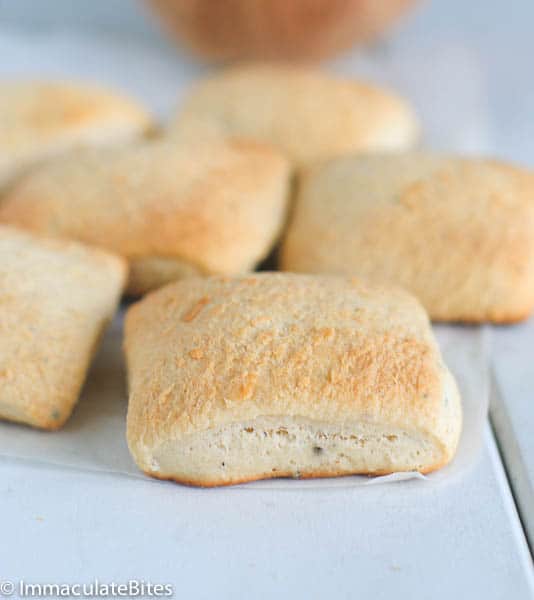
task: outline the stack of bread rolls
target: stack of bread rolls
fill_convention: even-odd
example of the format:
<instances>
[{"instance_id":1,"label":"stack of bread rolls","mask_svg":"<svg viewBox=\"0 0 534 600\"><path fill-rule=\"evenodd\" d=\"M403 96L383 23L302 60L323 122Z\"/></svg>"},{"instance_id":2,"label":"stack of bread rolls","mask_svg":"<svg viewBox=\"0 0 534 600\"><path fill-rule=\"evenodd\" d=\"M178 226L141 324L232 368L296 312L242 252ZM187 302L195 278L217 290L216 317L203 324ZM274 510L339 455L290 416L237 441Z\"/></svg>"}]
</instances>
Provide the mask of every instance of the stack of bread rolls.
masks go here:
<instances>
[{"instance_id":1,"label":"stack of bread rolls","mask_svg":"<svg viewBox=\"0 0 534 600\"><path fill-rule=\"evenodd\" d=\"M60 427L72 411L104 325L114 314L121 294L146 296L127 310L124 341L130 392L127 431L129 447L140 468L152 476L206 487L273 477L314 477L434 470L453 460L461 430L461 402L455 380L444 364L428 321L509 323L526 318L534 308L534 174L495 160L441 155L418 148L419 124L410 104L390 91L297 66L270 64L234 66L194 85L177 114L157 136L148 113L131 100L92 87L50 83L4 83L0 107L0 145L5 145L0 170L3 188L0 204L0 331L0 417L48 429ZM282 272L250 274L269 255Z\"/></svg>"}]
</instances>

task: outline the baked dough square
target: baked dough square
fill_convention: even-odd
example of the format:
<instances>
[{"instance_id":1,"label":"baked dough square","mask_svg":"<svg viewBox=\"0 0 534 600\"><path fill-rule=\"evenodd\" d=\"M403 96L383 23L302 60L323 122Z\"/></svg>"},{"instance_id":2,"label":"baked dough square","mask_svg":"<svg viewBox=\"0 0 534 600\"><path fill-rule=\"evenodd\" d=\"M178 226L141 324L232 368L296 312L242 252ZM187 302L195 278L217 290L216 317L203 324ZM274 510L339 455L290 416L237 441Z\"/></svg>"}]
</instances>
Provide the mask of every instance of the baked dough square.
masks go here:
<instances>
[{"instance_id":1,"label":"baked dough square","mask_svg":"<svg viewBox=\"0 0 534 600\"><path fill-rule=\"evenodd\" d=\"M38 239L30 234L0 225L0 418L18 422L46 429L58 429L68 418L77 400L91 360L104 327L114 314L126 277L126 266L121 258L71 242Z\"/></svg>"},{"instance_id":2,"label":"baked dough square","mask_svg":"<svg viewBox=\"0 0 534 600\"><path fill-rule=\"evenodd\" d=\"M331 161L308 171L301 177L298 196L281 251L281 266L283 270L298 272L350 274L376 282L399 285L416 295L434 320L447 321L506 323L525 319L534 309L534 173L498 161L452 157L420 153L394 155L350 156Z\"/></svg>"},{"instance_id":3,"label":"baked dough square","mask_svg":"<svg viewBox=\"0 0 534 600\"><path fill-rule=\"evenodd\" d=\"M70 238L107 249L125 257L130 263L129 294L141 294L175 279L196 275L219 274L232 275L248 271L269 254L285 221L291 171L286 159L269 148L253 143L222 140L184 144L171 140L162 139L109 150L79 152L47 164L31 173L11 189L0 206L0 221L52 236Z\"/></svg>"},{"instance_id":4,"label":"baked dough square","mask_svg":"<svg viewBox=\"0 0 534 600\"><path fill-rule=\"evenodd\" d=\"M33 164L79 146L101 146L105 144L123 142L144 134L151 125L151 119L146 110L134 101L118 93L85 84L45 81L14 81L0 81L0 185L4 184Z\"/></svg>"},{"instance_id":5,"label":"baked dough square","mask_svg":"<svg viewBox=\"0 0 534 600\"><path fill-rule=\"evenodd\" d=\"M455 453L461 428L461 404L456 384L442 359L424 310L413 297L398 289L374 287L350 278L269 273L260 273L240 278L196 278L173 283L149 295L128 310L125 325L125 346L130 394L127 423L128 446L139 468L151 476L201 486L216 486L275 477L325 477L355 474L373 475L415 470L426 473L447 464Z\"/></svg>"},{"instance_id":6,"label":"baked dough square","mask_svg":"<svg viewBox=\"0 0 534 600\"><path fill-rule=\"evenodd\" d=\"M177 113L173 127L178 137L188 139L215 136L231 136L255 139L277 148L299 167L350 152L366 152L408 149L418 140L419 128L414 112L406 101L390 91L360 82L333 76L310 67L263 63L252 63L231 67L197 83L185 98Z\"/></svg>"}]
</instances>

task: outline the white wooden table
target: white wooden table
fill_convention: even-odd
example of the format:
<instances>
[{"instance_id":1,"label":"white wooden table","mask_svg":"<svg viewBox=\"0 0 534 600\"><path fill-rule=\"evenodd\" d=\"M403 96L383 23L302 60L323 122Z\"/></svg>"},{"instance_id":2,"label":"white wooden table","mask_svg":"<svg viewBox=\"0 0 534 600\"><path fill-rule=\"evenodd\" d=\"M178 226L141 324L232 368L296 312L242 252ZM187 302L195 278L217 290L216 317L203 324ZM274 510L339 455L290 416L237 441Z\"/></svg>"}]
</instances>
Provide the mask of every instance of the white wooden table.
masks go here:
<instances>
[{"instance_id":1,"label":"white wooden table","mask_svg":"<svg viewBox=\"0 0 534 600\"><path fill-rule=\"evenodd\" d=\"M534 546L534 320L521 325L492 329L495 388L483 455L471 475L445 489L421 488L415 495L410 482L395 488L380 486L362 491L341 489L250 492L246 504L236 502L233 490L214 490L208 499L192 489L181 490L178 511L175 486L0 457L0 581L73 582L142 580L175 585L175 597L200 598L369 598L472 598L524 600L534 597L532 560L528 545ZM534 80L532 71L534 6L527 0L506 2L429 2L384 45L335 60L331 69L370 77L397 87L414 101L424 121L427 142L439 148L488 153L534 165ZM116 85L139 96L163 117L171 109L185 84L203 69L173 51L136 3L125 0L85 3L68 0L0 0L0 75L32 75L89 78Z\"/></svg>"}]
</instances>

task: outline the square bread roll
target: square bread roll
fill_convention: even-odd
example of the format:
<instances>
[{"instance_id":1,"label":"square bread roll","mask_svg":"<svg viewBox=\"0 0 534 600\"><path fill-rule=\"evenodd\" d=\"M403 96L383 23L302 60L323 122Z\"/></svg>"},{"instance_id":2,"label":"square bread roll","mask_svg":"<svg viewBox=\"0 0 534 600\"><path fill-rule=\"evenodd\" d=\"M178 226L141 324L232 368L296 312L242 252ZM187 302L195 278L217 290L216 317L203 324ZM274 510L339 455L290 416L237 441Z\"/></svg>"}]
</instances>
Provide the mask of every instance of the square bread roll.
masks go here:
<instances>
[{"instance_id":1,"label":"square bread roll","mask_svg":"<svg viewBox=\"0 0 534 600\"><path fill-rule=\"evenodd\" d=\"M116 93L93 86L62 82L5 81L0 83L0 185L4 184L30 165L78 146L99 145L122 142L143 134L151 126L151 120L146 110L132 100Z\"/></svg>"},{"instance_id":2,"label":"square bread roll","mask_svg":"<svg viewBox=\"0 0 534 600\"><path fill-rule=\"evenodd\" d=\"M10 227L0 226L0 355L0 418L27 424L44 429L57 429L67 420L77 400L91 360L104 326L113 316L126 279L126 265L121 258L71 242L40 239Z\"/></svg>"},{"instance_id":3,"label":"square bread roll","mask_svg":"<svg viewBox=\"0 0 534 600\"><path fill-rule=\"evenodd\" d=\"M414 298L401 290L373 287L349 278L268 273L239 278L197 278L176 282L151 294L128 310L125 325L125 348L130 392L127 425L128 446L139 467L150 476L201 486L216 486L276 477L312 478L357 474L379 474L415 470L426 473L447 464L455 453L461 428L461 405L456 383L443 362L424 310Z\"/></svg>"},{"instance_id":4,"label":"square bread roll","mask_svg":"<svg viewBox=\"0 0 534 600\"><path fill-rule=\"evenodd\" d=\"M269 254L285 220L291 171L286 159L269 148L248 142L218 141L183 144L163 139L109 150L79 152L46 164L30 173L11 189L0 206L0 221L56 237L65 237L102 247L127 258L130 264L129 294L140 294L178 278L194 275L218 274L231 275L248 271Z\"/></svg>"},{"instance_id":5,"label":"square bread roll","mask_svg":"<svg viewBox=\"0 0 534 600\"><path fill-rule=\"evenodd\" d=\"M413 146L418 137L419 128L413 111L406 101L389 91L359 82L332 76L307 67L258 63L232 67L198 83L186 97L176 117L173 128L179 138L194 139L212 136L231 136L255 139L275 146L299 166L350 152L365 152L381 150L401 150Z\"/></svg>"},{"instance_id":6,"label":"square bread roll","mask_svg":"<svg viewBox=\"0 0 534 600\"><path fill-rule=\"evenodd\" d=\"M350 156L334 160L307 171L301 178L298 195L281 253L282 270L297 272L351 274L376 282L400 285L416 295L434 320L473 322L491 321L501 323L517 321L526 318L534 309L534 174L497 161L449 157L424 154Z\"/></svg>"}]
</instances>

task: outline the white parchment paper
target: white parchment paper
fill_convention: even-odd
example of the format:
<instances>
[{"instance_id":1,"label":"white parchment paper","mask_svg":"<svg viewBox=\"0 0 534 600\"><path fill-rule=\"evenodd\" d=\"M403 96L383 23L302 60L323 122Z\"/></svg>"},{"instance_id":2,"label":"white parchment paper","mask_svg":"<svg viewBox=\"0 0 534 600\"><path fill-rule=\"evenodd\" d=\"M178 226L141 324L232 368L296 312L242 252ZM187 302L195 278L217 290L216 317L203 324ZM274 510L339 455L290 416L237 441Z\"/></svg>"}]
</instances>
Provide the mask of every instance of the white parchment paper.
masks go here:
<instances>
[{"instance_id":1,"label":"white parchment paper","mask_svg":"<svg viewBox=\"0 0 534 600\"><path fill-rule=\"evenodd\" d=\"M62 430L55 432L44 432L11 423L0 423L0 456L35 461L72 468L113 473L151 480L138 471L128 451L125 439L127 402L125 374L122 350L122 313L113 322L105 336L90 373L80 400L71 418ZM483 430L487 414L489 388L487 331L483 328L439 325L434 328L446 362L457 379L462 397L464 416L463 428L457 456L449 466L425 477L417 473L402 473L376 478L357 476L318 480L301 480L277 479L234 487L250 489L341 487L380 484L419 478L423 486L430 482L448 481L468 471L475 463L482 447Z\"/></svg>"}]
</instances>

